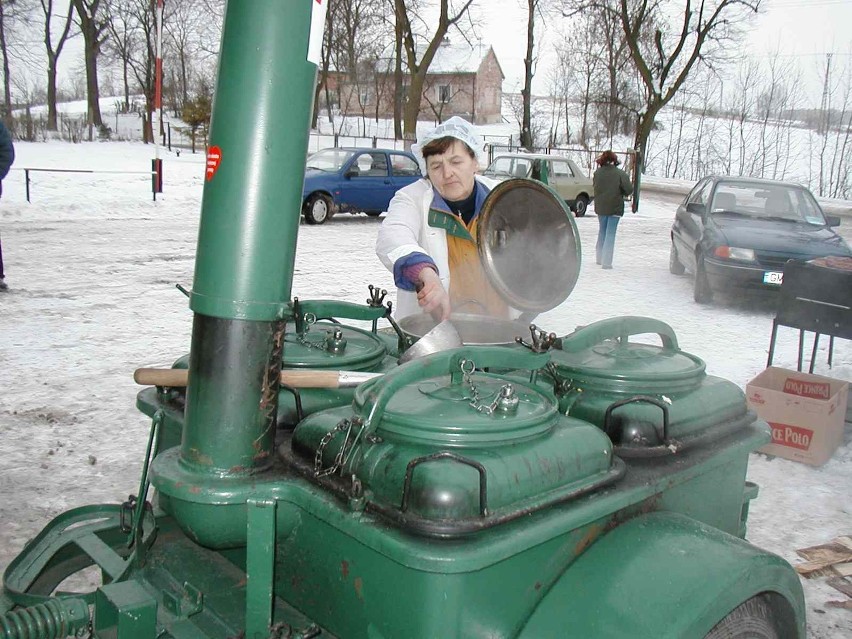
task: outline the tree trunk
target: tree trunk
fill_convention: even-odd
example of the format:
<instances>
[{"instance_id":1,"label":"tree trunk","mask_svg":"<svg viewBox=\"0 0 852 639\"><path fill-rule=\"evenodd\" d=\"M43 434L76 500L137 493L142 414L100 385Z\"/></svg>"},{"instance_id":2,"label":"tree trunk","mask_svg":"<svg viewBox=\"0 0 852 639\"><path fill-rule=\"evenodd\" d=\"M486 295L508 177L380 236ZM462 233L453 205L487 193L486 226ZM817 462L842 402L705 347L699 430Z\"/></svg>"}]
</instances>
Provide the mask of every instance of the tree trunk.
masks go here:
<instances>
[{"instance_id":1,"label":"tree trunk","mask_svg":"<svg viewBox=\"0 0 852 639\"><path fill-rule=\"evenodd\" d=\"M56 107L57 95L56 81L57 77L56 60L55 56L49 56L47 67L47 105L48 109L46 129L55 132L58 128L57 105Z\"/></svg>"},{"instance_id":2,"label":"tree trunk","mask_svg":"<svg viewBox=\"0 0 852 639\"><path fill-rule=\"evenodd\" d=\"M407 101L403 106L403 138L406 142L406 148L410 148L410 144L416 140L416 131L422 93L425 80L425 73L421 73L418 69L418 73L412 74Z\"/></svg>"},{"instance_id":3,"label":"tree trunk","mask_svg":"<svg viewBox=\"0 0 852 639\"><path fill-rule=\"evenodd\" d=\"M522 90L522 98L523 102L522 111L522 122L520 136L520 144L529 150L533 150L534 143L531 128L531 85L533 74L534 30L535 11L537 0L527 0L528 10L527 35L527 41L526 54L524 60L524 68L525 72L524 81L524 87Z\"/></svg>"},{"instance_id":4,"label":"tree trunk","mask_svg":"<svg viewBox=\"0 0 852 639\"><path fill-rule=\"evenodd\" d=\"M0 53L2 56L3 78L4 100L4 111L2 115L7 127L11 127L12 119L11 115L12 111L11 96L11 83L9 63L7 46L5 32L5 16L2 3L0 3Z\"/></svg>"},{"instance_id":5,"label":"tree trunk","mask_svg":"<svg viewBox=\"0 0 852 639\"><path fill-rule=\"evenodd\" d=\"M99 90L97 70L98 46L96 41L92 47L88 41L85 45L85 60L87 80L87 91L88 109L91 123L96 126L102 127L103 123L99 105Z\"/></svg>"},{"instance_id":6,"label":"tree trunk","mask_svg":"<svg viewBox=\"0 0 852 639\"><path fill-rule=\"evenodd\" d=\"M644 113L639 114L639 119L634 143L634 147L640 154L640 163L637 169L644 173L647 161L647 151L648 141L654 125L657 114L664 104L656 102L648 107Z\"/></svg>"},{"instance_id":7,"label":"tree trunk","mask_svg":"<svg viewBox=\"0 0 852 639\"><path fill-rule=\"evenodd\" d=\"M84 53L87 87L87 99L89 122L94 125L99 127L103 125L99 104L99 93L97 60L100 50L100 29L97 24L96 17L100 0L93 0L87 5L84 0L73 0L73 5L76 10L80 23L81 30L84 40Z\"/></svg>"}]
</instances>

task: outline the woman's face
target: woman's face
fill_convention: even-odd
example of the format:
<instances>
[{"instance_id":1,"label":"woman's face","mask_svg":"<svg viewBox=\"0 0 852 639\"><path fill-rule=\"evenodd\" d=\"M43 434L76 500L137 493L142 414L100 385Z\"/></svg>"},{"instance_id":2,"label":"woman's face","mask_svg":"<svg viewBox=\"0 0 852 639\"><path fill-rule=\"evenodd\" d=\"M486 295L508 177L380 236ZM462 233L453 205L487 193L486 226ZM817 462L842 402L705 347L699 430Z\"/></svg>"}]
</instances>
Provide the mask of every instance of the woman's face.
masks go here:
<instances>
[{"instance_id":1,"label":"woman's face","mask_svg":"<svg viewBox=\"0 0 852 639\"><path fill-rule=\"evenodd\" d=\"M475 185L474 177L479 168L477 160L473 158L467 145L459 140L455 140L445 153L430 156L426 158L427 174L433 186L445 200L458 201L465 199L472 193Z\"/></svg>"}]
</instances>

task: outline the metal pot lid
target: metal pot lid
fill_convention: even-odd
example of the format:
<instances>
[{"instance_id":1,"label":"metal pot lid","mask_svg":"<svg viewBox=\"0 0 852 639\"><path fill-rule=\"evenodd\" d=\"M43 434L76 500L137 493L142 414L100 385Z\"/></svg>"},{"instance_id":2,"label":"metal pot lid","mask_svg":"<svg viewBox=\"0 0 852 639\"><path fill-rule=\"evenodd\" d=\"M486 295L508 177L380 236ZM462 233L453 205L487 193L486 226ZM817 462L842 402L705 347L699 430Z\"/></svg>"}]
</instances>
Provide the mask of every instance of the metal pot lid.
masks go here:
<instances>
[{"instance_id":1,"label":"metal pot lid","mask_svg":"<svg viewBox=\"0 0 852 639\"><path fill-rule=\"evenodd\" d=\"M504 445L521 440L526 441L551 431L558 416L557 405L549 395L532 385L516 380L509 382L503 377L475 371L469 381L476 386L476 396L472 394L470 384L460 381L455 383L445 376L421 380L403 387L391 398L376 430L377 434L399 441L444 446L469 447ZM506 393L509 405L501 409L501 398Z\"/></svg>"},{"instance_id":2,"label":"metal pot lid","mask_svg":"<svg viewBox=\"0 0 852 639\"><path fill-rule=\"evenodd\" d=\"M321 321L309 325L309 329L303 333L296 332L293 326L288 323L283 352L283 368L325 368L364 371L373 369L381 363L387 352L386 347L378 337L368 331L327 321Z\"/></svg>"},{"instance_id":3,"label":"metal pot lid","mask_svg":"<svg viewBox=\"0 0 852 639\"><path fill-rule=\"evenodd\" d=\"M488 195L479 214L477 243L481 262L491 285L512 307L524 311L544 312L561 304L571 293L579 276L581 257L579 234L571 212L566 203L551 188L537 181L525 179L511 179L498 184Z\"/></svg>"},{"instance_id":4,"label":"metal pot lid","mask_svg":"<svg viewBox=\"0 0 852 639\"><path fill-rule=\"evenodd\" d=\"M704 377L705 365L700 358L680 350L674 330L667 324L657 319L637 316L624 316L606 319L581 327L561 339L560 348L552 351L552 360L563 373L573 378L596 379L605 383L609 380L622 382L627 381L645 384L652 382L673 383L677 381L692 383L699 381ZM661 341L660 347L630 337L656 334L652 341Z\"/></svg>"}]
</instances>

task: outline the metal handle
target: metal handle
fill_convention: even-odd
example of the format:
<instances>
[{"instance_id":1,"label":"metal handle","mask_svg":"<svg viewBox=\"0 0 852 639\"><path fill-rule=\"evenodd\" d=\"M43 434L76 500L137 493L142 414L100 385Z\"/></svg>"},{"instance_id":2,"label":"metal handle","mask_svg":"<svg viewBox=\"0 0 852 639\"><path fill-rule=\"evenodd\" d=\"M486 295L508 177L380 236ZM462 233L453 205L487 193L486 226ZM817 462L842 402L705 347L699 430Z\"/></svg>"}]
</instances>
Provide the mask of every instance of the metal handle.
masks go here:
<instances>
[{"instance_id":1,"label":"metal handle","mask_svg":"<svg viewBox=\"0 0 852 639\"><path fill-rule=\"evenodd\" d=\"M607 407L604 417L603 429L605 434L612 439L611 428L611 419L613 411L623 406L633 403L646 403L654 405L661 409L663 418L662 421L662 433L655 426L655 429L662 442L668 442L668 437L669 417L668 406L662 401L653 396L634 396L624 400L616 401Z\"/></svg>"},{"instance_id":2,"label":"metal handle","mask_svg":"<svg viewBox=\"0 0 852 639\"><path fill-rule=\"evenodd\" d=\"M656 333L661 339L663 348L667 350L678 350L678 342L673 329L667 324L657 319L638 316L624 316L604 320L581 327L561 339L561 350L568 352L575 352L587 349L608 339L618 339L623 343L627 343L629 336L647 333Z\"/></svg>"},{"instance_id":3,"label":"metal handle","mask_svg":"<svg viewBox=\"0 0 852 639\"><path fill-rule=\"evenodd\" d=\"M442 459L451 459L459 463L470 466L477 470L479 477L479 512L481 517L486 517L488 514L487 501L487 475L485 467L478 462L469 459L448 451L443 451L429 455L416 458L412 460L407 464L404 482L403 493L400 511L404 513L407 511L408 507L411 484L415 467L426 462Z\"/></svg>"}]
</instances>

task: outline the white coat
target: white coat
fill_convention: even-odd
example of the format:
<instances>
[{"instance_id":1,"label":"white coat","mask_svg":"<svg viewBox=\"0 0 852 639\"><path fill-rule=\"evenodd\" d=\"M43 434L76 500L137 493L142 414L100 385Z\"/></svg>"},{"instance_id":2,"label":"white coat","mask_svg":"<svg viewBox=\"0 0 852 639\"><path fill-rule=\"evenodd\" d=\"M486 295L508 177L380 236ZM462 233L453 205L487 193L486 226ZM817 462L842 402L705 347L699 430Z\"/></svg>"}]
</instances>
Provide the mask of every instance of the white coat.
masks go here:
<instances>
[{"instance_id":1,"label":"white coat","mask_svg":"<svg viewBox=\"0 0 852 639\"><path fill-rule=\"evenodd\" d=\"M431 257L438 268L441 282L445 290L449 291L450 279L446 233L444 229L429 227L428 222L428 214L435 194L431 182L424 178L399 190L390 202L386 216L379 230L376 246L376 254L384 265L392 272L394 264L397 260L415 252L423 253ZM422 312L418 304L416 292L398 289L397 301L394 316L400 318ZM499 182L476 175L475 179L490 190Z\"/></svg>"}]
</instances>

